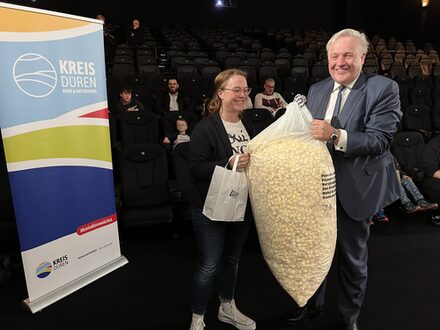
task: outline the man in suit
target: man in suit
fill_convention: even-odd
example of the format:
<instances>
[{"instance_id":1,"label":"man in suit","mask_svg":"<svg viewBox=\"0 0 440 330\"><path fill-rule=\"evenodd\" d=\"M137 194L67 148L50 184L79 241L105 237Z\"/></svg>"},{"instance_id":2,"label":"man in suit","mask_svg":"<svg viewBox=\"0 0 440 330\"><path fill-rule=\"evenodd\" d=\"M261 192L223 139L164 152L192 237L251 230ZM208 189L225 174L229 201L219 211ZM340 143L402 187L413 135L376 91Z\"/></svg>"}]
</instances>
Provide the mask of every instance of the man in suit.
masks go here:
<instances>
[{"instance_id":1,"label":"man in suit","mask_svg":"<svg viewBox=\"0 0 440 330\"><path fill-rule=\"evenodd\" d=\"M156 108L159 114L162 116L166 115L169 111L192 111L190 100L186 95L179 90L179 85L177 79L173 78L169 78L167 84L167 88L166 92L161 95L158 99L158 102Z\"/></svg>"},{"instance_id":2,"label":"man in suit","mask_svg":"<svg viewBox=\"0 0 440 330\"><path fill-rule=\"evenodd\" d=\"M369 221L374 214L385 206L397 200L399 196L399 186L390 149L390 144L401 117L398 85L392 80L383 76L363 73L362 68L368 49L368 42L364 34L352 29L346 29L335 33L327 43L328 67L331 76L311 86L307 98L307 106L315 119L312 123L312 135L314 139L327 142L334 164L336 176L337 208L337 253L336 258L338 273L338 305L343 321L340 329L359 330L357 321L367 285L367 243L369 236ZM321 315L323 306L326 280L305 307L286 317L285 322L292 325L306 321Z\"/></svg>"}]
</instances>

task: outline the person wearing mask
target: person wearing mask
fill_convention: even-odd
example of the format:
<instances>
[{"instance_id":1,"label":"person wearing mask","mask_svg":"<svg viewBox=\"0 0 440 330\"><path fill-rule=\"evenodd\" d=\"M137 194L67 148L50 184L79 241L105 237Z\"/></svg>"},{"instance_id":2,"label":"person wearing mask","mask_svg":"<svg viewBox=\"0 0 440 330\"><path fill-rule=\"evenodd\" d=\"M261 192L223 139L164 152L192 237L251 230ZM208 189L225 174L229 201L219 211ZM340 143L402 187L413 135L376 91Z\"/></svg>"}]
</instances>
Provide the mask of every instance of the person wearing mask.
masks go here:
<instances>
[{"instance_id":1,"label":"person wearing mask","mask_svg":"<svg viewBox=\"0 0 440 330\"><path fill-rule=\"evenodd\" d=\"M238 170L243 171L249 163L250 155L246 151L247 144L255 134L251 123L242 118L241 114L246 106L246 102L250 89L247 84L246 73L237 69L229 69L219 73L214 80L215 92L209 103L208 108L209 115L198 122L192 132L189 148L189 159L193 184L192 201L192 220L199 253L198 265L194 276L192 294L192 321L190 330L202 330L204 326L204 315L218 275L220 305L218 315L220 321L231 324L238 329L247 330L255 329L256 325L254 321L240 312L236 306L234 296L241 253L251 225L252 214L249 199L244 221L236 222L229 222L213 221L202 214L203 207L214 170L217 165L223 167L227 165L231 168L235 159L239 154Z\"/></svg>"},{"instance_id":2,"label":"person wearing mask","mask_svg":"<svg viewBox=\"0 0 440 330\"><path fill-rule=\"evenodd\" d=\"M358 319L367 285L367 244L370 232L369 222L375 213L399 198L399 185L390 145L402 115L400 110L399 89L396 82L386 77L379 75L363 73L362 68L368 49L368 42L364 33L351 29L344 29L334 34L326 45L330 77L316 83L310 87L307 99L307 105L313 116L311 131L314 139L327 142L333 161L336 177L337 205L337 254L335 260L338 271L338 306L342 321L340 329L351 330L359 330ZM285 318L287 324L293 325L321 316L323 309L326 280L305 306Z\"/></svg>"}]
</instances>

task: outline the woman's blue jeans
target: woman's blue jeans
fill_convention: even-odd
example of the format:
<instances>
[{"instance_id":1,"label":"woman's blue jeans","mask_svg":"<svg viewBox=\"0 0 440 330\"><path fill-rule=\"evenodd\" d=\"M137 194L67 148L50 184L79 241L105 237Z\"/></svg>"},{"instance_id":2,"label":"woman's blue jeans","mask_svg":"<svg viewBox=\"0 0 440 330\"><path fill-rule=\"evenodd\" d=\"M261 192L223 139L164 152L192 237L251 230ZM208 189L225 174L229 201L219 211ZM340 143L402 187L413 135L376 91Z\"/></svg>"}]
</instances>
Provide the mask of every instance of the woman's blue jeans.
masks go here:
<instances>
[{"instance_id":1,"label":"woman's blue jeans","mask_svg":"<svg viewBox=\"0 0 440 330\"><path fill-rule=\"evenodd\" d=\"M203 215L201 209L193 208L192 213L193 227L198 246L199 258L197 268L194 276L193 285L192 312L198 314L204 314L216 280L218 280L219 288L219 295L222 299L229 300L234 298L239 262L242 250L250 228L250 220L248 219L242 222L226 222L212 221Z\"/></svg>"}]
</instances>

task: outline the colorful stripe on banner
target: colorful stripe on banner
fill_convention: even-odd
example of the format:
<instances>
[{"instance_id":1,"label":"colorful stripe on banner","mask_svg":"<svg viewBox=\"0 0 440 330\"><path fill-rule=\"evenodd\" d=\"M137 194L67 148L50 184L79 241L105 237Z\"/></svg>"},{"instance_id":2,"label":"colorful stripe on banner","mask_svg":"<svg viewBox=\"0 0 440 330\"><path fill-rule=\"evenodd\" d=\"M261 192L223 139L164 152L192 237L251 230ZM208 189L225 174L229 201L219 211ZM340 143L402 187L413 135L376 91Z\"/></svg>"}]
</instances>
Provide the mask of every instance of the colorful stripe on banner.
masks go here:
<instances>
[{"instance_id":1,"label":"colorful stripe on banner","mask_svg":"<svg viewBox=\"0 0 440 330\"><path fill-rule=\"evenodd\" d=\"M11 32L39 32L56 31L81 27L90 23L82 20L74 20L69 17L66 17L58 15L48 15L48 12L44 11L40 13L36 12L24 11L22 9L14 8L14 6L9 6L12 8L0 7L0 13L2 18L0 21L0 31Z\"/></svg>"}]
</instances>

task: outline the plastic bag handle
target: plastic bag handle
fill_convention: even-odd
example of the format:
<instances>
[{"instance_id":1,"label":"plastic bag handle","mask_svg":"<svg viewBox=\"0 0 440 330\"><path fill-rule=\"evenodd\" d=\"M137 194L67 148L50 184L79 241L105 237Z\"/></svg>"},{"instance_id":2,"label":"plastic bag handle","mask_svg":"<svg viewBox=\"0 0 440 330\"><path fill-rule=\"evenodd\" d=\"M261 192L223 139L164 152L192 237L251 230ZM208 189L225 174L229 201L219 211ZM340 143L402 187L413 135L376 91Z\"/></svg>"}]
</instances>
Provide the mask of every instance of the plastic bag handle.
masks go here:
<instances>
[{"instance_id":1,"label":"plastic bag handle","mask_svg":"<svg viewBox=\"0 0 440 330\"><path fill-rule=\"evenodd\" d=\"M236 155L234 155L230 157L225 167L226 169L229 164L230 160L235 156L236 156L234 160L233 166L232 167L232 171L236 172L237 171L238 163L240 155L238 154Z\"/></svg>"}]
</instances>

